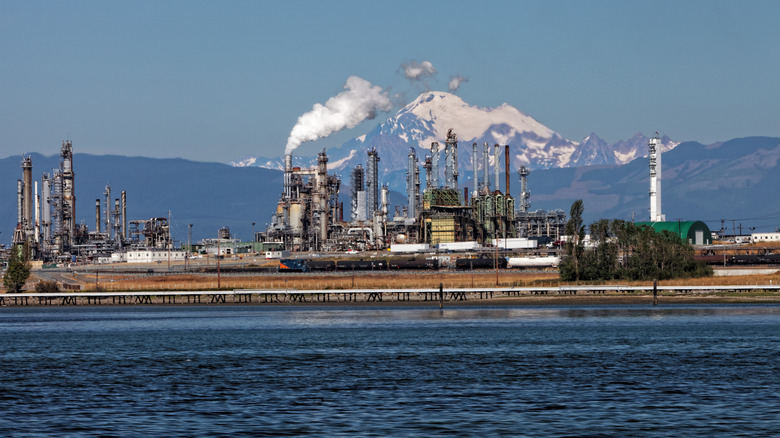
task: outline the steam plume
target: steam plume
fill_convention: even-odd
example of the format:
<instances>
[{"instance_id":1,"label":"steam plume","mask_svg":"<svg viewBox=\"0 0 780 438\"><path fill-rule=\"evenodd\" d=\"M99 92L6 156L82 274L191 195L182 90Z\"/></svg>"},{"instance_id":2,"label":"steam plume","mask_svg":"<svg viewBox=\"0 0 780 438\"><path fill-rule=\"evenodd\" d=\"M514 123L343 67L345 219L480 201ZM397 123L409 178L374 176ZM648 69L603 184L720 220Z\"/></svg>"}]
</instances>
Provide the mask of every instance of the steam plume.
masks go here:
<instances>
[{"instance_id":1,"label":"steam plume","mask_svg":"<svg viewBox=\"0 0 780 438\"><path fill-rule=\"evenodd\" d=\"M304 142L318 140L346 128L353 128L365 120L375 118L378 111L390 111L393 106L386 91L357 76L350 76L344 86L344 91L333 97L329 98L324 105L318 103L314 105L312 110L299 117L288 138L285 154L289 154Z\"/></svg>"},{"instance_id":2,"label":"steam plume","mask_svg":"<svg viewBox=\"0 0 780 438\"><path fill-rule=\"evenodd\" d=\"M455 76L451 76L451 77L448 84L449 91L454 93L458 90L462 83L466 82L469 80L467 78L457 75Z\"/></svg>"},{"instance_id":3,"label":"steam plume","mask_svg":"<svg viewBox=\"0 0 780 438\"><path fill-rule=\"evenodd\" d=\"M408 79L413 81L422 79L433 75L437 73L437 72L433 65L430 61L424 61L418 64L415 60L411 62L406 64L402 64L401 67L405 75Z\"/></svg>"}]
</instances>

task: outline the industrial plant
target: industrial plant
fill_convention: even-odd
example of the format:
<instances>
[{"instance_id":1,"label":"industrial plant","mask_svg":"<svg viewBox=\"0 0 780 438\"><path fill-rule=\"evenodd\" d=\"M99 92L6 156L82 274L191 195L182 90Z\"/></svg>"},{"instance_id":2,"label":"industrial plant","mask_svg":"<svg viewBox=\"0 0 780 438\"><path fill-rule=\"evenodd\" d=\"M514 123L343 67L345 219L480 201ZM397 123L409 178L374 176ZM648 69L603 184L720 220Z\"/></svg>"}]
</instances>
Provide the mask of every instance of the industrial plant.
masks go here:
<instances>
[{"instance_id":1,"label":"industrial plant","mask_svg":"<svg viewBox=\"0 0 780 438\"><path fill-rule=\"evenodd\" d=\"M470 151L472 177L470 187L459 184L458 135L450 128L443 140L443 149L435 140L420 160L414 147L408 151L405 203L391 210L389 185L380 180L380 156L375 147L367 150L365 166L358 164L349 174L349 206L346 215L341 197L342 177L328 173L328 156L324 150L318 154L316 166L309 168L293 167L292 153L285 154L282 191L269 226L252 238L285 253L387 250L400 253L468 251L478 253L489 248L511 251L533 250L543 245L563 241L566 215L562 210L530 210L529 168L521 166L518 172L520 191L516 198L511 195L510 145L472 143ZM38 181L33 181L33 164L30 156L22 157L22 178L17 181L17 224L13 237L14 244L27 244L34 259L46 262L148 262L185 259L184 250L175 248L167 217L131 220L127 216L127 192L121 191L119 197L113 199L111 184L106 185L101 197L96 198L94 229L76 222L76 182L71 141L63 141L58 169L42 174L40 195ZM650 224L656 227L665 220L661 210L661 155L657 136L649 140L650 194ZM239 245L231 240L229 234L216 242L217 249L205 248L204 254L223 253L219 246L224 241L226 254L238 250ZM700 244L710 243L709 231L698 228L691 243ZM502 158L504 181L501 185ZM425 174L421 184L421 167Z\"/></svg>"},{"instance_id":2,"label":"industrial plant","mask_svg":"<svg viewBox=\"0 0 780 438\"><path fill-rule=\"evenodd\" d=\"M76 182L73 159L72 141L63 141L60 153L59 168L49 173L43 172L41 179L41 189L39 194L38 180L33 182L33 164L30 156L24 157L21 164L22 178L17 181L17 223L13 237L13 244L27 244L33 259L48 262L90 261L94 262L125 261L148 262L163 259L184 259L183 250L174 250L167 217L159 217L141 220L127 220L127 194L122 190L119 198L112 199L111 185L106 185L103 197L95 199L95 228L89 231L87 224L76 224Z\"/></svg>"},{"instance_id":3,"label":"industrial plant","mask_svg":"<svg viewBox=\"0 0 780 438\"><path fill-rule=\"evenodd\" d=\"M375 148L368 150L365 168L359 164L350 174L351 195L348 221L344 220L343 204L339 200L341 177L328 174L328 158L324 150L318 155L316 168L304 169L292 166L292 154L284 156L284 187L271 222L263 237L267 241L282 242L287 251L398 250L421 248L438 248L448 250L475 250L485 246L501 246L512 250L532 238L560 241L566 219L563 211L530 211L528 183L529 170L522 166L519 172L521 191L518 205L510 193L510 146L472 144L471 152L474 184L471 188L459 185L458 152L458 137L451 128L444 139L443 158L444 163L443 182L440 171L440 146L438 142L431 142L430 153L421 162L425 172L424 187L421 187L420 174L421 163L414 148L409 150L406 174L406 205L397 207L391 219L388 185L379 180L379 155ZM502 154L504 158L505 185L503 193L500 186L501 160ZM483 174L480 180L480 166Z\"/></svg>"}]
</instances>

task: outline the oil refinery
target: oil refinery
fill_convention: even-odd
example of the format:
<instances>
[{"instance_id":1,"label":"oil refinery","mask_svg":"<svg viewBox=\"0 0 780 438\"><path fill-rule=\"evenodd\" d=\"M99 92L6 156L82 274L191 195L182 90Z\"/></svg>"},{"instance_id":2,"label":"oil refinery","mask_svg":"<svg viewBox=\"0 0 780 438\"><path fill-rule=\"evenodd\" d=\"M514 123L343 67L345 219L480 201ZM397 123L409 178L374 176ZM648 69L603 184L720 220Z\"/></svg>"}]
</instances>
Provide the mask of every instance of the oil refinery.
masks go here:
<instances>
[{"instance_id":1,"label":"oil refinery","mask_svg":"<svg viewBox=\"0 0 780 438\"><path fill-rule=\"evenodd\" d=\"M520 191L516 198L511 194L510 145L472 143L470 150L471 187L459 184L458 135L450 128L440 144L434 140L421 160L413 147L407 153L405 204L391 207L389 185L380 180L380 157L376 148L367 149L365 165L359 164L349 172L349 206L346 215L341 197L342 177L328 173L328 156L324 150L318 154L316 165L310 168L293 167L292 153L285 154L281 194L265 231L256 233L251 244L241 247L256 253L258 245L286 253L388 251L392 253L447 252L481 252L498 249L519 253L537 252L537 256L555 256L554 251L538 252L541 247L563 241L566 216L563 210L530 210L529 168L520 165L518 173ZM116 262L148 262L185 259L185 249L174 247L168 216L131 220L127 216L127 194L124 190L114 199L110 183L95 201L94 229L76 221L76 182L71 141L63 141L60 153L59 168L42 174L40 184L33 180L32 158L26 155L21 162L22 178L17 181L17 223L13 236L13 244L27 243L34 259L50 263L75 262L107 263ZM650 209L652 223L662 223L664 216L661 212L661 152L656 137L649 140L650 186ZM236 254L240 242L227 236L202 241L201 254ZM701 231L692 244L709 244L708 231ZM188 239L187 251L194 251Z\"/></svg>"},{"instance_id":2,"label":"oil refinery","mask_svg":"<svg viewBox=\"0 0 780 438\"><path fill-rule=\"evenodd\" d=\"M127 193L121 190L120 197L112 199L111 185L106 185L102 198L97 198L95 202L95 229L89 230L86 224L76 224L76 179L74 169L72 141L63 141L60 153L59 168L42 174L39 194L38 180L33 182L33 164L30 156L24 157L21 164L22 178L17 181L17 224L13 236L13 244L27 244L33 259L48 262L90 261L94 262L125 261L149 262L163 258L184 259L183 250L174 250L167 217L161 217L139 220L127 220Z\"/></svg>"},{"instance_id":3,"label":"oil refinery","mask_svg":"<svg viewBox=\"0 0 780 438\"><path fill-rule=\"evenodd\" d=\"M406 204L395 208L395 214L390 218L389 188L379 180L379 156L375 148L368 150L365 168L359 164L350 174L351 194L348 221L344 220L343 204L339 199L341 182L338 176L328 174L328 157L324 150L318 155L316 168L306 169L292 166L292 154L284 156L284 186L271 222L263 236L263 240L283 243L285 250L296 252L312 251L379 250L389 249L401 252L405 249L423 248L476 249L502 242L504 247L513 249L530 238L559 241L567 218L562 210L550 211L529 211L528 168L522 167L519 172L521 189L519 206L510 192L510 154L508 145L472 144L473 187L460 187L459 181L457 134L450 128L444 140L444 178L442 182L440 170L441 159L439 142L432 142L429 153L421 162L425 173L424 188L420 180L420 161L414 148L409 150L406 174ZM504 191L500 188L501 160L503 154L505 176ZM478 170L481 166L483 173L481 180ZM494 171L492 181L490 175L491 165Z\"/></svg>"}]
</instances>

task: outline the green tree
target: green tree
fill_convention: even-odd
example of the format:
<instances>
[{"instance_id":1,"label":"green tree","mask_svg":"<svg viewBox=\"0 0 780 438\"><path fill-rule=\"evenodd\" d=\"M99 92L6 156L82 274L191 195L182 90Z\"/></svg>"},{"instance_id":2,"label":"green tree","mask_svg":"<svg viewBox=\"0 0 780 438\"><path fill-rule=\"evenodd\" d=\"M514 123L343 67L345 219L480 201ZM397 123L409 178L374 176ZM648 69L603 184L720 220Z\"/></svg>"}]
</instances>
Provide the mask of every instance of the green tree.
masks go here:
<instances>
[{"instance_id":1,"label":"green tree","mask_svg":"<svg viewBox=\"0 0 780 438\"><path fill-rule=\"evenodd\" d=\"M610 280L615 279L638 280L664 280L674 278L686 278L712 275L712 268L701 262L695 261L693 247L677 234L666 231L658 232L647 226L638 227L634 224L620 220L609 221L602 219L590 225L592 247L584 249L581 244L583 234L576 231L582 231L582 222L576 220L567 222L567 235L573 236L567 244L567 251L559 267L560 276L564 281L585 280ZM582 205L572 205L572 218L581 218Z\"/></svg>"},{"instance_id":2,"label":"green tree","mask_svg":"<svg viewBox=\"0 0 780 438\"><path fill-rule=\"evenodd\" d=\"M30 275L31 267L29 260L29 246L25 243L20 245L15 245L10 251L7 270L3 278L3 284L7 291L13 293L17 293L21 291Z\"/></svg>"},{"instance_id":3,"label":"green tree","mask_svg":"<svg viewBox=\"0 0 780 438\"><path fill-rule=\"evenodd\" d=\"M592 254L588 259L591 260L590 274L588 279L614 279L618 274L618 246L610 222L604 218L590 225L591 235L591 240L596 247L592 250Z\"/></svg>"},{"instance_id":4,"label":"green tree","mask_svg":"<svg viewBox=\"0 0 780 438\"><path fill-rule=\"evenodd\" d=\"M570 214L565 229L565 234L568 238L566 245L566 255L561 262L559 270L562 279L569 281L576 281L580 280L580 264L584 249L583 242L585 234L582 217L584 210L583 202L581 199L574 202L570 209Z\"/></svg>"}]
</instances>

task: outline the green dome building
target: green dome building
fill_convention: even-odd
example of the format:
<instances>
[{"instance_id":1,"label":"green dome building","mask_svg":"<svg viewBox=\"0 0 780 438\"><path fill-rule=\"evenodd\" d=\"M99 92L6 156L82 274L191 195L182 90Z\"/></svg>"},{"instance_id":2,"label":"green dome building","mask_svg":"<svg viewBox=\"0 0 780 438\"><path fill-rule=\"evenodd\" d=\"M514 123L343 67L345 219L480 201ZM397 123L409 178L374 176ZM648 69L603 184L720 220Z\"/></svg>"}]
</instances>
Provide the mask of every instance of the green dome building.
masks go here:
<instances>
[{"instance_id":1,"label":"green dome building","mask_svg":"<svg viewBox=\"0 0 780 438\"><path fill-rule=\"evenodd\" d=\"M665 230L680 236L680 238L692 245L708 245L712 244L712 235L708 226L702 221L666 221L662 222L638 222L634 225L641 226L647 226L653 228L657 233Z\"/></svg>"}]
</instances>

